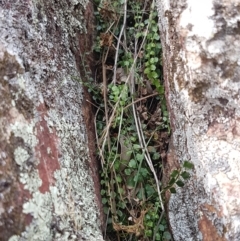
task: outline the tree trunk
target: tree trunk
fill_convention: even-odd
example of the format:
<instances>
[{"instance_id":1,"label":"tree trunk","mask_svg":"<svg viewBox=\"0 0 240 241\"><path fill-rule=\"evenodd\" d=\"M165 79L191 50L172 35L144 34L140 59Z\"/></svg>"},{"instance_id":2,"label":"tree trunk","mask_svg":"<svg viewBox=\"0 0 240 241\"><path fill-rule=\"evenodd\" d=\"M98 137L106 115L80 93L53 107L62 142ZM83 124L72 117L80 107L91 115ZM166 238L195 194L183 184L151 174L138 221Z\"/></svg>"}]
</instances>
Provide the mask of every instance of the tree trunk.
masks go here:
<instances>
[{"instance_id":1,"label":"tree trunk","mask_svg":"<svg viewBox=\"0 0 240 241\"><path fill-rule=\"evenodd\" d=\"M100 204L95 191L95 186L99 183L96 172L97 168L93 161L94 151L90 152L88 146L95 147L88 141L86 129L90 115L85 96L83 101L83 88L76 80L79 76L80 65L79 60L84 53L80 48L84 46L84 51L92 44L91 35L84 34L86 28L91 31L93 10L91 5L84 1L76 0L47 1L3 0L0 4L0 146L0 240L25 240L33 241L62 240L86 240L91 241L102 240L99 212ZM89 45L84 45L85 37Z\"/></svg>"},{"instance_id":2,"label":"tree trunk","mask_svg":"<svg viewBox=\"0 0 240 241\"><path fill-rule=\"evenodd\" d=\"M240 240L240 107L239 97L240 91L240 2L236 0L224 1L207 0L203 1L180 0L176 1L164 0L158 0L159 24L163 49L164 77L172 130L172 139L164 174L168 175L185 160L191 161L196 168L192 178L184 188L177 190L177 194L173 194L169 197L168 212L171 227L175 241L202 240L206 241L221 240Z\"/></svg>"}]
</instances>

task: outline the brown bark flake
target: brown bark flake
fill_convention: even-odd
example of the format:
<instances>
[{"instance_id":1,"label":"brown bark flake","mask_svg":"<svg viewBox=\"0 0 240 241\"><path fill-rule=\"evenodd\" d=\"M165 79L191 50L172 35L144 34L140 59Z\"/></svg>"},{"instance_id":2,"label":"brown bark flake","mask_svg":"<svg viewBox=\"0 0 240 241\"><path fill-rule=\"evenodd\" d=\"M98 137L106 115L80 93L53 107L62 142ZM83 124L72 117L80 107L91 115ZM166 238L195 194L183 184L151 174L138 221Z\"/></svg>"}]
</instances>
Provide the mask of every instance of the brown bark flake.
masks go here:
<instances>
[{"instance_id":1,"label":"brown bark flake","mask_svg":"<svg viewBox=\"0 0 240 241\"><path fill-rule=\"evenodd\" d=\"M58 169L60 169L60 167L58 159L58 146L57 148L58 138L55 130L50 130L45 119L47 110L44 104L40 104L37 108L39 112L42 119L42 120L38 122L36 126L38 143L35 149L40 162L37 168L39 172L39 175L42 181L42 185L39 187L39 191L42 193L49 191L49 187L55 183L55 180L53 176L54 172Z\"/></svg>"},{"instance_id":2,"label":"brown bark flake","mask_svg":"<svg viewBox=\"0 0 240 241\"><path fill-rule=\"evenodd\" d=\"M226 239L219 234L216 229L216 228L208 218L204 215L202 215L202 216L198 223L199 228L203 236L203 241L226 241Z\"/></svg>"}]
</instances>

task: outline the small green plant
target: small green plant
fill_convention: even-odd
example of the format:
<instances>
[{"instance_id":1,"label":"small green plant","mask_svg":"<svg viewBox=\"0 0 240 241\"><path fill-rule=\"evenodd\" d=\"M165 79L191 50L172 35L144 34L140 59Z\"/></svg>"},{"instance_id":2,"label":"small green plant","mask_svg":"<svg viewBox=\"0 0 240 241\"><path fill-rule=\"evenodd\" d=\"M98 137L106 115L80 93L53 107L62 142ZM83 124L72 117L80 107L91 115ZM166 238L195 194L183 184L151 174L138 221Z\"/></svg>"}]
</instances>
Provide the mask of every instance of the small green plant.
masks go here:
<instances>
[{"instance_id":1,"label":"small green plant","mask_svg":"<svg viewBox=\"0 0 240 241\"><path fill-rule=\"evenodd\" d=\"M191 177L190 171L194 168L193 164L191 162L185 161L182 166L179 170L174 170L171 174L170 176L171 178L168 184L163 190L164 192L168 190L172 193L176 193L176 189L175 186L181 187L182 188L187 180Z\"/></svg>"},{"instance_id":2,"label":"small green plant","mask_svg":"<svg viewBox=\"0 0 240 241\"><path fill-rule=\"evenodd\" d=\"M107 0L101 1L95 0L97 7L95 13L97 25L97 31L96 44L94 48L96 55L99 59L96 69L96 78L83 83L92 95L96 112L95 122L98 151L98 157L102 164L101 177L101 191L103 207L107 218L106 229L106 239L113 240L145 241L154 240L161 241L171 240L171 236L168 230L163 202L165 193L169 190L172 194L176 192L176 186L182 187L190 176L191 163L185 162L181 168L172 172L170 181L166 187L162 187L160 178L162 170L162 155L167 151L170 128L169 120L164 93L162 78L161 47L157 22L157 14L153 4L147 4L143 1L111 1Z\"/></svg>"},{"instance_id":3,"label":"small green plant","mask_svg":"<svg viewBox=\"0 0 240 241\"><path fill-rule=\"evenodd\" d=\"M150 19L145 20L145 24L150 26L149 27L149 34L147 35L147 39L145 47L145 53L146 51L145 58L145 67L144 72L147 76L148 78L156 88L160 95L163 95L164 91L164 87L160 84L159 79L161 75L160 69L161 65L160 57L161 55L161 45L159 41L160 39L157 23L156 17L157 19L157 15L156 11L153 11L151 15Z\"/></svg>"}]
</instances>

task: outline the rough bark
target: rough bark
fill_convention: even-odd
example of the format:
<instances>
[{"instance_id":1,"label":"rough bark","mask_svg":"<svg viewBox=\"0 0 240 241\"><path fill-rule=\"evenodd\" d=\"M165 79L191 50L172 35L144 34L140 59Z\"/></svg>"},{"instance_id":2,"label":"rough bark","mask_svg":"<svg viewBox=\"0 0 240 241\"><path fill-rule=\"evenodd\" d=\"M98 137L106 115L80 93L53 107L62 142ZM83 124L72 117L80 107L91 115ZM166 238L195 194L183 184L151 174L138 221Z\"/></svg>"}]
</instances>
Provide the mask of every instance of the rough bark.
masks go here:
<instances>
[{"instance_id":1,"label":"rough bark","mask_svg":"<svg viewBox=\"0 0 240 241\"><path fill-rule=\"evenodd\" d=\"M184 188L178 189L177 194L171 195L168 204L168 212L171 227L175 241L202 240L206 241L219 240L240 240L240 111L239 104L240 84L239 80L240 72L240 2L236 0L224 1L206 0L202 1L180 0L176 1L164 0L158 0L159 23L163 48L164 76L171 121L172 133L172 141L165 169L167 176L177 166L185 160L190 160L195 166L195 171L191 180Z\"/></svg>"},{"instance_id":2,"label":"rough bark","mask_svg":"<svg viewBox=\"0 0 240 241\"><path fill-rule=\"evenodd\" d=\"M81 85L76 81L75 77L79 77L78 65L80 60L75 56L82 54L78 47L82 46L85 27L85 21L89 22L91 29L91 15L93 11L87 1L77 0L46 1L40 0L31 1L21 0L17 1L9 0L2 0L0 6L0 167L0 240L27 240L31 241L64 240L102 240L97 196L94 187L97 183L96 167L92 161L93 152L89 154L88 141L85 124L89 113L87 106L83 106L83 90Z\"/></svg>"}]
</instances>

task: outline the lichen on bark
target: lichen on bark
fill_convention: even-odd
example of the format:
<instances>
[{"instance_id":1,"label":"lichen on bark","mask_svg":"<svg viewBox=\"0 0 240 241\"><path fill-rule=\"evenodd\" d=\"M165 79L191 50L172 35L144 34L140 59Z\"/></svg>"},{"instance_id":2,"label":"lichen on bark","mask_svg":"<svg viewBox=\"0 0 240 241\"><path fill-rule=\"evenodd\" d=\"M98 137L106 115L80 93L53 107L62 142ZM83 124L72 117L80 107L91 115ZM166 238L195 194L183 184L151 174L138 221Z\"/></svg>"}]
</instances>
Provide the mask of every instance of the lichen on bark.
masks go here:
<instances>
[{"instance_id":1,"label":"lichen on bark","mask_svg":"<svg viewBox=\"0 0 240 241\"><path fill-rule=\"evenodd\" d=\"M238 240L240 236L239 222L240 203L239 192L230 192L231 189L236 190L240 188L239 175L240 170L239 161L240 152L239 123L239 93L240 85L238 79L240 72L239 12L240 6L238 1L205 1L197 2L185 0L179 1L158 1L159 24L161 32L161 41L163 46L164 76L166 85L166 96L168 101L172 130L172 145L170 149L166 170L170 170L165 175L169 175L174 167L185 160L189 160L195 164L195 175L185 188L178 191L176 195L171 195L169 202L169 213L170 223L175 240Z\"/></svg>"},{"instance_id":2,"label":"lichen on bark","mask_svg":"<svg viewBox=\"0 0 240 241\"><path fill-rule=\"evenodd\" d=\"M83 15L88 2L78 0L72 1L36 1L2 1L0 7L1 11L0 18L0 99L1 103L0 112L0 164L3 168L1 174L1 219L0 231L2 240L44 240L102 240L99 215L91 172L89 166L90 160L85 126L81 111L83 98L81 85L73 79L79 75L76 60L72 51L73 48L78 49L78 34L86 30Z\"/></svg>"}]
</instances>

